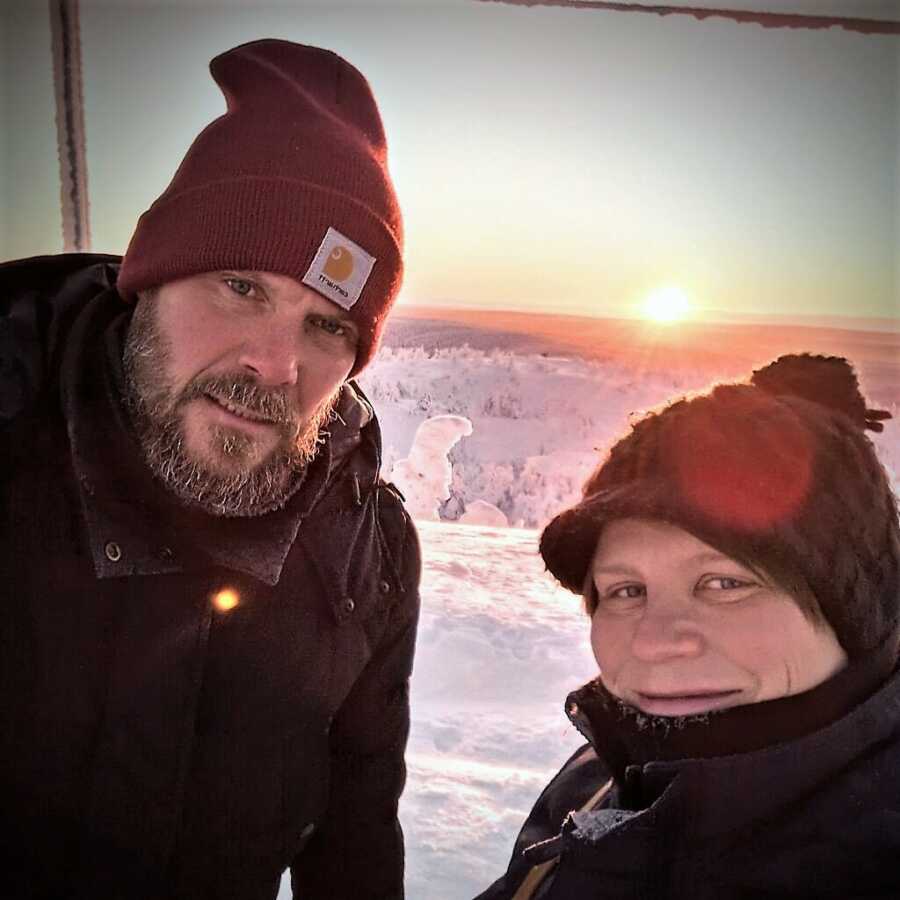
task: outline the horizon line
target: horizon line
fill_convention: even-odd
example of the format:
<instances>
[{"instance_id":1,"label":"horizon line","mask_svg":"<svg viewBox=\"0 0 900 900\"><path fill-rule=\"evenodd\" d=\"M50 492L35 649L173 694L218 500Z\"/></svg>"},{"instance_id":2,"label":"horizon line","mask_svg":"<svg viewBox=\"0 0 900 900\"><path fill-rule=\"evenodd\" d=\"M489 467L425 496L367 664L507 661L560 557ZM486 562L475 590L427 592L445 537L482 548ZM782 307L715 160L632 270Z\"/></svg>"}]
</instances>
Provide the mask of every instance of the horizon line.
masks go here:
<instances>
[{"instance_id":1,"label":"horizon line","mask_svg":"<svg viewBox=\"0 0 900 900\"><path fill-rule=\"evenodd\" d=\"M867 330L900 334L900 316L870 315L858 313L772 313L733 311L716 308L698 308L682 320L669 323L664 327L697 324L722 324L797 325L832 327L841 326L850 330ZM394 315L402 315L403 311L443 310L462 313L507 314L588 319L601 319L635 321L647 321L646 317L637 312L607 309L595 312L583 311L579 312L506 306L499 307L474 305L450 301L400 301L394 308Z\"/></svg>"}]
</instances>

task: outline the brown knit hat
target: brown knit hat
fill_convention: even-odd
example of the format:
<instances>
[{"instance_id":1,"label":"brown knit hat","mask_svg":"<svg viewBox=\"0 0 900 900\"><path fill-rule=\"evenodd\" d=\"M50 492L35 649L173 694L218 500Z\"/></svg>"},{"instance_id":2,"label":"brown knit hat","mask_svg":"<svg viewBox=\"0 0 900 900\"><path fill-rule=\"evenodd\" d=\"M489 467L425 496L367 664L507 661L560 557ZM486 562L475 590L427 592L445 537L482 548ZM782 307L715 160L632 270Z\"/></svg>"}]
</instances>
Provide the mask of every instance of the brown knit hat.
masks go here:
<instances>
[{"instance_id":1,"label":"brown knit hat","mask_svg":"<svg viewBox=\"0 0 900 900\"><path fill-rule=\"evenodd\" d=\"M359 345L352 375L358 373L372 357L402 277L402 223L395 193L387 170L385 138L377 106L368 83L358 70L330 51L269 38L240 46L213 58L209 68L227 101L227 112L208 125L194 141L166 190L140 218L122 264L117 287L124 299L132 299L140 291L187 276L224 269L267 271L294 277L346 309L359 329Z\"/></svg>"},{"instance_id":2,"label":"brown knit hat","mask_svg":"<svg viewBox=\"0 0 900 900\"><path fill-rule=\"evenodd\" d=\"M615 445L585 485L583 501L553 519L542 534L540 548L547 567L562 584L578 594L583 590L599 535L606 522L629 516L659 519L678 526L727 555L763 569L797 598L800 605L827 618L849 656L859 656L900 635L900 529L896 502L884 470L864 429L880 430L889 413L867 409L851 365L842 357L785 356L754 373L750 383L719 385L707 394L679 400L642 419Z\"/></svg>"}]
</instances>

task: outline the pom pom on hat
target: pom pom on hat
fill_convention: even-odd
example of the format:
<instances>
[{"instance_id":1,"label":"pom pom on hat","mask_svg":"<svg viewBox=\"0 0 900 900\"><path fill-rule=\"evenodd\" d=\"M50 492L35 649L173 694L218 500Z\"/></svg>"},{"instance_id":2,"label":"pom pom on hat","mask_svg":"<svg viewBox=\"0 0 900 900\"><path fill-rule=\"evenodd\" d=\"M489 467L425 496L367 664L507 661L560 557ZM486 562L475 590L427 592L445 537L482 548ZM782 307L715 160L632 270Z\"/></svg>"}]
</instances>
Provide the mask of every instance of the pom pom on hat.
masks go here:
<instances>
[{"instance_id":1,"label":"pom pom on hat","mask_svg":"<svg viewBox=\"0 0 900 900\"><path fill-rule=\"evenodd\" d=\"M140 291L191 275L227 269L275 272L303 281L346 309L360 333L353 375L360 371L372 357L402 278L402 221L387 165L385 137L379 113L367 80L350 64L330 51L270 38L239 46L214 58L209 67L227 102L227 112L208 125L194 141L166 190L140 219L122 263L118 281L119 294L130 300ZM332 277L328 277L331 254L342 264L331 263Z\"/></svg>"},{"instance_id":2,"label":"pom pom on hat","mask_svg":"<svg viewBox=\"0 0 900 900\"><path fill-rule=\"evenodd\" d=\"M883 431L883 421L892 418L890 412L868 408L860 392L856 374L848 361L842 357L801 354L797 355L785 355L764 367L754 371L751 381L754 385L774 396L783 395L797 396L845 414L861 429L867 429L877 432Z\"/></svg>"}]
</instances>

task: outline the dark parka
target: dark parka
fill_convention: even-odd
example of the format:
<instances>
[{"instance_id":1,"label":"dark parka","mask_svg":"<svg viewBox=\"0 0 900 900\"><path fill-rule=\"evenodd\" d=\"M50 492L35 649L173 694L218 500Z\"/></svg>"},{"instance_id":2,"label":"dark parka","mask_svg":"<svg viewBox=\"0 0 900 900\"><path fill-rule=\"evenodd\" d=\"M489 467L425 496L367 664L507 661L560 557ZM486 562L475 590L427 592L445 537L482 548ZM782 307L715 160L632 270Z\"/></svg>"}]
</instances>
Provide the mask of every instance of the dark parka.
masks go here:
<instances>
[{"instance_id":1,"label":"dark parka","mask_svg":"<svg viewBox=\"0 0 900 900\"><path fill-rule=\"evenodd\" d=\"M541 795L521 831L507 873L476 900L510 900L532 866L559 858L554 870L533 895L534 900L790 900L795 898L893 900L900 897L900 675L894 675L881 689L838 721L807 736L749 753L632 766L592 812L577 812L609 777L592 743L579 750L561 769ZM570 716L602 753L606 738L592 728L588 687L570 696Z\"/></svg>"},{"instance_id":2,"label":"dark parka","mask_svg":"<svg viewBox=\"0 0 900 900\"><path fill-rule=\"evenodd\" d=\"M274 898L282 871L290 865L296 897L386 900L402 897L403 850L396 805L405 780L403 754L408 731L408 689L418 608L419 551L415 532L394 491L379 480L380 436L369 406L351 386L343 392L338 423L285 509L252 519L222 519L182 509L149 477L123 416L119 357L129 312L114 290L118 259L75 255L43 258L0 266L0 590L3 594L0 621L0 897L12 898ZM210 600L223 587L236 591L241 602L221 612Z\"/></svg>"}]
</instances>

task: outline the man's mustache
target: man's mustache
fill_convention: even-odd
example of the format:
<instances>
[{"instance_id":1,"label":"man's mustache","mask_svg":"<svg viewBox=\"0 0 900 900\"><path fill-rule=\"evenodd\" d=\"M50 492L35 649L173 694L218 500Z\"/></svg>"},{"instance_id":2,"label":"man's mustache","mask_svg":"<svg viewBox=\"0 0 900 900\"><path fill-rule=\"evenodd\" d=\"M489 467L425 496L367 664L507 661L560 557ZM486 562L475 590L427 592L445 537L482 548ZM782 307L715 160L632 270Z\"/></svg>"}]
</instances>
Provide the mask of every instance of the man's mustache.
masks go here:
<instances>
[{"instance_id":1,"label":"man's mustache","mask_svg":"<svg viewBox=\"0 0 900 900\"><path fill-rule=\"evenodd\" d=\"M263 387L251 376L242 373L238 374L211 376L201 376L195 379L184 389L178 403L179 407L196 398L206 396L225 404L231 405L274 424L292 429L297 428L299 417L294 404L284 389Z\"/></svg>"}]
</instances>

